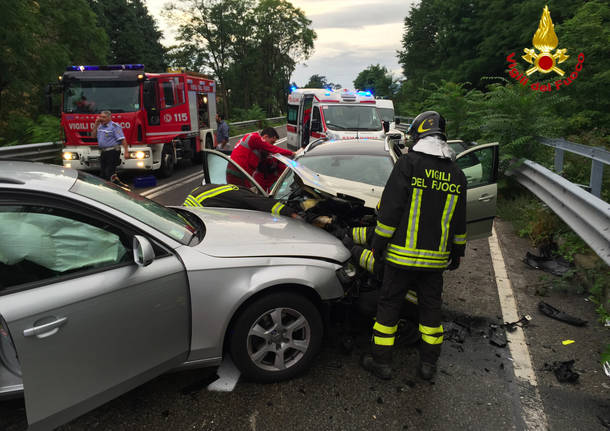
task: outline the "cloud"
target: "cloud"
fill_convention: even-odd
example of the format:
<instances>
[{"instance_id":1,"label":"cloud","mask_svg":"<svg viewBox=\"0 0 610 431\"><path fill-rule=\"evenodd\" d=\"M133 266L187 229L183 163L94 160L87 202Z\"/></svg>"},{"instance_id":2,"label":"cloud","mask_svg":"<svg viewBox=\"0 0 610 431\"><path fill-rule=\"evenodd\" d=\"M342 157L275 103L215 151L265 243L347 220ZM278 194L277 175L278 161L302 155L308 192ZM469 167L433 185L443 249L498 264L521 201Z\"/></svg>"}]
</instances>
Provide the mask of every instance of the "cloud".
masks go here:
<instances>
[{"instance_id":1,"label":"cloud","mask_svg":"<svg viewBox=\"0 0 610 431\"><path fill-rule=\"evenodd\" d=\"M307 13L307 17L312 20L312 24L315 29L338 28L360 28L366 26L390 23L402 23L414 2L409 1L385 0L373 2L369 1L363 3L353 2L349 2L349 5L341 6L343 2L327 2L334 3L334 8L328 8L327 11L318 11L315 7L309 6L311 12Z\"/></svg>"}]
</instances>

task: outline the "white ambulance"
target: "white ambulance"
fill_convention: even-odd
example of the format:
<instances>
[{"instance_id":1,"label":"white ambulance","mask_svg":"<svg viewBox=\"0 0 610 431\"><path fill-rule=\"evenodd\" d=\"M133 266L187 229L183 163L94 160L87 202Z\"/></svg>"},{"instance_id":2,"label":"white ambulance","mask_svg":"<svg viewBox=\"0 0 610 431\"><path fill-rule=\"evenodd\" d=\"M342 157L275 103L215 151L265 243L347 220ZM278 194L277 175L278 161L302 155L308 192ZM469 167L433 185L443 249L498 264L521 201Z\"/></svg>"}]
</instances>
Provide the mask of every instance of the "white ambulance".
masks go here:
<instances>
[{"instance_id":1,"label":"white ambulance","mask_svg":"<svg viewBox=\"0 0 610 431\"><path fill-rule=\"evenodd\" d=\"M364 91L356 91L307 88L293 89L288 98L287 119L287 147L293 150L306 146L310 139L324 137L335 140L360 139L384 139L385 134L380 114L377 108L376 101L370 92Z\"/></svg>"}]
</instances>

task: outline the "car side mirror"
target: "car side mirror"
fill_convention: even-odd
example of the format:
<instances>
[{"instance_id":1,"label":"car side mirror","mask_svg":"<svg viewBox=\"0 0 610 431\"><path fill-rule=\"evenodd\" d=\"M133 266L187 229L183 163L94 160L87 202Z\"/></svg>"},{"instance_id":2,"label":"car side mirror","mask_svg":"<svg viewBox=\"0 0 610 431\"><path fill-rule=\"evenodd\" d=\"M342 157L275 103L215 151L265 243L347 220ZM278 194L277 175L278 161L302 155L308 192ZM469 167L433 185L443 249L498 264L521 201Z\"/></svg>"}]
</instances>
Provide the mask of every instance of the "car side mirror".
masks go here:
<instances>
[{"instance_id":1,"label":"car side mirror","mask_svg":"<svg viewBox=\"0 0 610 431\"><path fill-rule=\"evenodd\" d=\"M389 132L390 127L390 123L387 121L383 121L382 123L384 132L387 133Z\"/></svg>"},{"instance_id":2,"label":"car side mirror","mask_svg":"<svg viewBox=\"0 0 610 431\"><path fill-rule=\"evenodd\" d=\"M134 260L139 266L143 267L148 265L153 262L155 255L152 245L149 240L144 237L140 235L134 235L133 240L133 248Z\"/></svg>"},{"instance_id":3,"label":"car side mirror","mask_svg":"<svg viewBox=\"0 0 610 431\"><path fill-rule=\"evenodd\" d=\"M322 130L320 120L316 119L312 119L311 122L310 132L321 132Z\"/></svg>"},{"instance_id":4,"label":"car side mirror","mask_svg":"<svg viewBox=\"0 0 610 431\"><path fill-rule=\"evenodd\" d=\"M395 116L394 123L395 121L395 125L399 125L400 123L400 118L396 117Z\"/></svg>"}]
</instances>

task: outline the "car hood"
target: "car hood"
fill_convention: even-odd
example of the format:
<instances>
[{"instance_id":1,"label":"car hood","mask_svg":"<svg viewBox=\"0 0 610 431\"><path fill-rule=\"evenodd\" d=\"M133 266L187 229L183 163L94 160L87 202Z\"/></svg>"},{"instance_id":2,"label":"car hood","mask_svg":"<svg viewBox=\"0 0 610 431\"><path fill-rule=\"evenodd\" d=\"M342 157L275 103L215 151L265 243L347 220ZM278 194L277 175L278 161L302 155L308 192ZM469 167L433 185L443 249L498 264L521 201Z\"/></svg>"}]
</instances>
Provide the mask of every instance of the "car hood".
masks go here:
<instances>
[{"instance_id":1,"label":"car hood","mask_svg":"<svg viewBox=\"0 0 610 431\"><path fill-rule=\"evenodd\" d=\"M310 225L303 221L257 211L234 209L214 208L180 207L195 214L204 222L206 231L203 240L194 248L203 253L217 257L251 257L274 256L296 256L331 260L341 263L346 261L350 256L349 252L338 239L322 229Z\"/></svg>"},{"instance_id":2,"label":"car hood","mask_svg":"<svg viewBox=\"0 0 610 431\"><path fill-rule=\"evenodd\" d=\"M369 208L375 208L381 197L383 191L383 187L368 184L320 174L315 172L295 161L281 155L273 155L288 167L293 170L298 177L302 180L303 184L317 191L323 192L332 196L341 197L345 196L358 198L364 201L364 205Z\"/></svg>"}]
</instances>

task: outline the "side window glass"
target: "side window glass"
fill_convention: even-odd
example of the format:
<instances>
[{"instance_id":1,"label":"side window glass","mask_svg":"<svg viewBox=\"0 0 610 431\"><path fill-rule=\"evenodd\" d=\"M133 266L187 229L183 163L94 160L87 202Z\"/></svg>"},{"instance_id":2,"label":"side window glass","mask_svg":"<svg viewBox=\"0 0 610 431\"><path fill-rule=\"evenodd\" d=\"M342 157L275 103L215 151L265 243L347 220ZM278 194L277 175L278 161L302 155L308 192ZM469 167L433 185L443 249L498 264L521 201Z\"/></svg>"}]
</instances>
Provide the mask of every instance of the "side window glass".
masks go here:
<instances>
[{"instance_id":1,"label":"side window glass","mask_svg":"<svg viewBox=\"0 0 610 431\"><path fill-rule=\"evenodd\" d=\"M181 79L176 77L174 80L175 95L176 95L175 99L175 103L176 105L181 104L185 102L184 89L184 84Z\"/></svg>"},{"instance_id":2,"label":"side window glass","mask_svg":"<svg viewBox=\"0 0 610 431\"><path fill-rule=\"evenodd\" d=\"M294 171L290 170L286 175L285 174L277 185L274 197L276 200L287 201L290 195L298 186L294 179Z\"/></svg>"},{"instance_id":3,"label":"side window glass","mask_svg":"<svg viewBox=\"0 0 610 431\"><path fill-rule=\"evenodd\" d=\"M172 81L162 81L160 85L161 85L161 89L164 101L163 106L164 108L168 108L175 105L174 92L174 86Z\"/></svg>"},{"instance_id":4,"label":"side window glass","mask_svg":"<svg viewBox=\"0 0 610 431\"><path fill-rule=\"evenodd\" d=\"M242 172L233 163L222 157L211 153L206 153L206 162L205 167L207 170L211 184L231 184L246 187L252 187L253 185L249 178Z\"/></svg>"},{"instance_id":5,"label":"side window glass","mask_svg":"<svg viewBox=\"0 0 610 431\"><path fill-rule=\"evenodd\" d=\"M313 121L317 121L319 124L321 121L321 119L319 107L315 106L317 107L314 107L313 116Z\"/></svg>"},{"instance_id":6,"label":"side window glass","mask_svg":"<svg viewBox=\"0 0 610 431\"><path fill-rule=\"evenodd\" d=\"M133 260L132 253L127 240L106 226L98 226L92 221L85 220L80 216L65 211L47 207L19 205L0 207L0 283L0 295L3 289L23 284L44 281L53 282L53 279L80 271L106 267Z\"/></svg>"},{"instance_id":7,"label":"side window glass","mask_svg":"<svg viewBox=\"0 0 610 431\"><path fill-rule=\"evenodd\" d=\"M494 174L494 157L495 147L487 147L471 153L457 159L457 163L464 173L468 182L468 189L473 188L493 183L495 181Z\"/></svg>"},{"instance_id":8,"label":"side window glass","mask_svg":"<svg viewBox=\"0 0 610 431\"><path fill-rule=\"evenodd\" d=\"M288 105L287 122L290 124L296 125L297 123L298 106L292 105Z\"/></svg>"}]
</instances>

